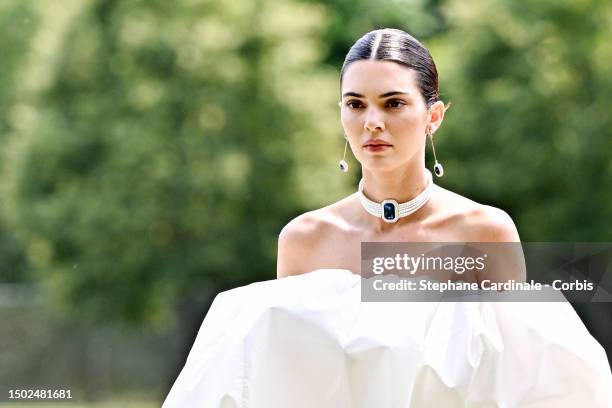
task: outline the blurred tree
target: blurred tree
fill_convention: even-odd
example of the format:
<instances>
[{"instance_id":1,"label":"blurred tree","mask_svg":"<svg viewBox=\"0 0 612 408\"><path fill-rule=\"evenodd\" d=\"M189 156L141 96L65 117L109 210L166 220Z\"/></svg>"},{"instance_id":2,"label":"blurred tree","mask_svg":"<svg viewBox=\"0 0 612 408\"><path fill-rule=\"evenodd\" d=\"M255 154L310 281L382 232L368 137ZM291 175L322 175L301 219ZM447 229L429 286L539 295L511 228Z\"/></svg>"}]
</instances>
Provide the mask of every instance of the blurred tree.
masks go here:
<instances>
[{"instance_id":1,"label":"blurred tree","mask_svg":"<svg viewBox=\"0 0 612 408\"><path fill-rule=\"evenodd\" d=\"M28 260L47 294L73 318L96 320L116 320L128 323L166 324L178 306L187 350L212 296L220 290L258 280L275 278L276 239L282 225L295 214L346 195L348 180L335 172L343 141L340 126L334 127L337 76L331 70L318 68L320 46L315 34L326 20L322 6L300 4L291 0L242 2L226 1L117 1L101 0L49 5L33 2L56 47L33 61L45 68L43 72L33 70L18 85L26 97L20 109L28 113L28 123L12 130L6 147L5 168L1 180L4 199L3 213L27 250ZM57 10L71 10L68 17L56 24Z\"/></svg>"},{"instance_id":2,"label":"blurred tree","mask_svg":"<svg viewBox=\"0 0 612 408\"><path fill-rule=\"evenodd\" d=\"M612 191L609 187L612 180L611 139L612 117L607 113L612 105L612 79L608 74L612 50L606 43L611 34L612 3L597 0L584 7L581 1L544 2L472 1L468 8L462 1L448 0L443 13L450 25L447 32L431 41L431 48L440 68L445 99L454 102L437 140L438 153L448 171L446 182L470 198L506 209L518 224L522 239L528 241L604 241L610 239L610 227L603 221L612 218Z\"/></svg>"},{"instance_id":3,"label":"blurred tree","mask_svg":"<svg viewBox=\"0 0 612 408\"><path fill-rule=\"evenodd\" d=\"M0 54L3 60L0 64L0 143L5 144L13 129L18 129L27 117L29 112L22 104L16 88L20 75L19 67L23 64L38 25L37 17L30 4L25 4L20 1L7 1L0 2ZM0 283L11 282L20 282L28 279L26 263L23 248L15 238L10 228L4 220L0 219Z\"/></svg>"}]
</instances>

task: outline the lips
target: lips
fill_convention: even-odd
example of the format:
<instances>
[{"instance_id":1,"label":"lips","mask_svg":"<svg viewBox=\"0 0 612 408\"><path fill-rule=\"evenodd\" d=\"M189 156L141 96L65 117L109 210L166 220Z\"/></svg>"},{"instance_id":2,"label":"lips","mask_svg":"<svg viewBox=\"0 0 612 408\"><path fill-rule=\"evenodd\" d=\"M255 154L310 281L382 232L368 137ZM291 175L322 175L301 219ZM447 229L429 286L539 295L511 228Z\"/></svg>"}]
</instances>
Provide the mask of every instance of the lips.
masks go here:
<instances>
[{"instance_id":1,"label":"lips","mask_svg":"<svg viewBox=\"0 0 612 408\"><path fill-rule=\"evenodd\" d=\"M384 146L393 146L389 143L384 141L378 140L370 140L365 143L364 143L363 147L367 147Z\"/></svg>"}]
</instances>

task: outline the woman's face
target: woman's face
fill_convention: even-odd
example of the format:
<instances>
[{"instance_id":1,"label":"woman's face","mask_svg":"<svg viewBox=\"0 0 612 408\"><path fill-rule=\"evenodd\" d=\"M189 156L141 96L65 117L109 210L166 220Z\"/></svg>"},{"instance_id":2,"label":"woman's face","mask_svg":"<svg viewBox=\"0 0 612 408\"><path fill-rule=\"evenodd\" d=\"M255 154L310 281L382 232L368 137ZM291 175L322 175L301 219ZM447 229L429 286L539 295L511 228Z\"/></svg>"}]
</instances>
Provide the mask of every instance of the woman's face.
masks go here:
<instances>
[{"instance_id":1,"label":"woman's face","mask_svg":"<svg viewBox=\"0 0 612 408\"><path fill-rule=\"evenodd\" d=\"M373 170L386 171L401 167L423 155L426 138L426 131L430 118L429 112L416 81L415 71L392 61L368 60L360 60L350 64L345 71L342 84L341 121L353 153L362 166Z\"/></svg>"}]
</instances>

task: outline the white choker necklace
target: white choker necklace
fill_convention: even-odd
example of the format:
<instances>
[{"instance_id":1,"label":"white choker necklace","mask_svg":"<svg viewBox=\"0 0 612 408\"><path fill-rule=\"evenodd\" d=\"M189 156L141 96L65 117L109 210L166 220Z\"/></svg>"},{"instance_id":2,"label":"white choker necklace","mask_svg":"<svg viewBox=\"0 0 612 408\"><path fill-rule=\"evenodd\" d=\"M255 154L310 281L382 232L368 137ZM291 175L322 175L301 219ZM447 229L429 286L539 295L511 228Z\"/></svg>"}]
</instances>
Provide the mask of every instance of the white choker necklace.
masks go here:
<instances>
[{"instance_id":1,"label":"white choker necklace","mask_svg":"<svg viewBox=\"0 0 612 408\"><path fill-rule=\"evenodd\" d=\"M423 206L429 199L434 185L431 172L427 169L424 169L427 177L428 183L424 190L416 198L404 203L399 203L395 200L391 199L386 199L379 203L368 199L363 193L363 179L360 180L359 185L358 194L362 205L367 212L378 218L380 218L389 223L393 223L398 222L399 218L407 216L413 213Z\"/></svg>"}]
</instances>

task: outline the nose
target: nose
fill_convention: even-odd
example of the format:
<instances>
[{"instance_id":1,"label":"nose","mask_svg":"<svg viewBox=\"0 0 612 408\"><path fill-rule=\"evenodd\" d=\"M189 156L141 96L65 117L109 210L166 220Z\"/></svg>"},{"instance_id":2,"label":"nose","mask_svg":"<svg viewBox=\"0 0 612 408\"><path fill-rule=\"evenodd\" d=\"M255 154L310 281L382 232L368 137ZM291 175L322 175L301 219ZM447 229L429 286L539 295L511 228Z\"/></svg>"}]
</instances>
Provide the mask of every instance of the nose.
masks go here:
<instances>
[{"instance_id":1,"label":"nose","mask_svg":"<svg viewBox=\"0 0 612 408\"><path fill-rule=\"evenodd\" d=\"M376 108L369 108L364 125L364 129L369 132L373 132L377 131L381 132L385 130L385 126L382 117Z\"/></svg>"}]
</instances>

